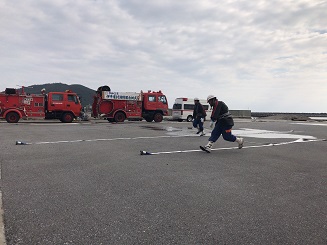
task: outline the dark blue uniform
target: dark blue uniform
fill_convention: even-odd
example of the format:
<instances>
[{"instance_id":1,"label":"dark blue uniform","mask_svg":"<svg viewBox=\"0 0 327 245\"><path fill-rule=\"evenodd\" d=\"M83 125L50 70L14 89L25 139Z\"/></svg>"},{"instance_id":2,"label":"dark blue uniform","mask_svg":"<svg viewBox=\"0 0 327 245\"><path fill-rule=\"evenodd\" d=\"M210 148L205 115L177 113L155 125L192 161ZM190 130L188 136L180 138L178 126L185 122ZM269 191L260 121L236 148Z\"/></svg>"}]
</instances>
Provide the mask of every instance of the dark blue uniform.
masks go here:
<instances>
[{"instance_id":1,"label":"dark blue uniform","mask_svg":"<svg viewBox=\"0 0 327 245\"><path fill-rule=\"evenodd\" d=\"M234 126L234 122L232 116L229 112L228 106L222 101L220 101L216 100L215 104L213 107L212 115L211 116L211 120L216 122L213 130L209 139L209 141L216 142L220 136L221 135L223 135L223 138L227 141L235 142L236 138L231 132L232 127Z\"/></svg>"},{"instance_id":2,"label":"dark blue uniform","mask_svg":"<svg viewBox=\"0 0 327 245\"><path fill-rule=\"evenodd\" d=\"M200 102L196 102L194 106L193 115L193 127L196 128L199 124L199 129L198 133L201 132L203 132L203 123L205 116L206 118L206 113L201 103Z\"/></svg>"}]
</instances>

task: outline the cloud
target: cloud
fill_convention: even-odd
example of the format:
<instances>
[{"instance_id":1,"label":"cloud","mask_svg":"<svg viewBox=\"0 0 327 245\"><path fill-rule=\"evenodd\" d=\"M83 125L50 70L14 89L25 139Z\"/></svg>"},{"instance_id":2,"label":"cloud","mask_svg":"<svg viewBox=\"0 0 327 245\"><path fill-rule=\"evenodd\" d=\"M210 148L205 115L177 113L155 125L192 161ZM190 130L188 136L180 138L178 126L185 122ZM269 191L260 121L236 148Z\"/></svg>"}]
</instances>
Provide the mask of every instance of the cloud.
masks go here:
<instances>
[{"instance_id":1,"label":"cloud","mask_svg":"<svg viewBox=\"0 0 327 245\"><path fill-rule=\"evenodd\" d=\"M327 89L325 78L327 74L326 58L327 22L325 15L327 8L326 2L317 0L249 1L224 0L219 2L212 0L194 1L166 1L114 0L110 1L98 0L84 0L72 2L62 1L3 0L0 4L0 26L1 66L0 90L18 84L30 85L51 82L79 83L94 89L107 83L115 91L163 90L167 94L170 105L178 97L206 97L211 92L227 102L232 109L250 109L254 111L275 111L324 112L327 107L325 96ZM306 102L297 100L300 98L307 98Z\"/></svg>"}]
</instances>

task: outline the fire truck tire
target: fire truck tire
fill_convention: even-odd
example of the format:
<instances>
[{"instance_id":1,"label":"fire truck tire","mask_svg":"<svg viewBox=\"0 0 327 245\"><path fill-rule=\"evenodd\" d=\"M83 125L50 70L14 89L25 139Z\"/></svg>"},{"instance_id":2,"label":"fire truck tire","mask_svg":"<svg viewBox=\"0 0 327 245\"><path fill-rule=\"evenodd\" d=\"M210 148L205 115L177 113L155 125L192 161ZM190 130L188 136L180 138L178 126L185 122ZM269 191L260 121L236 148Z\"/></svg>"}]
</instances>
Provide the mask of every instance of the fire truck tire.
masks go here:
<instances>
[{"instance_id":1,"label":"fire truck tire","mask_svg":"<svg viewBox=\"0 0 327 245\"><path fill-rule=\"evenodd\" d=\"M189 115L187 118L187 122L191 122L193 120L193 116Z\"/></svg>"},{"instance_id":2,"label":"fire truck tire","mask_svg":"<svg viewBox=\"0 0 327 245\"><path fill-rule=\"evenodd\" d=\"M154 116L154 121L157 122L161 122L163 119L163 115L160 113L156 113Z\"/></svg>"},{"instance_id":3,"label":"fire truck tire","mask_svg":"<svg viewBox=\"0 0 327 245\"><path fill-rule=\"evenodd\" d=\"M61 120L63 123L71 123L74 119L74 117L72 113L67 112L63 114Z\"/></svg>"},{"instance_id":4,"label":"fire truck tire","mask_svg":"<svg viewBox=\"0 0 327 245\"><path fill-rule=\"evenodd\" d=\"M118 122L124 122L126 118L125 114L122 112L117 112L114 117L115 121Z\"/></svg>"},{"instance_id":5,"label":"fire truck tire","mask_svg":"<svg viewBox=\"0 0 327 245\"><path fill-rule=\"evenodd\" d=\"M18 113L14 112L9 112L6 116L6 121L9 123L17 123L19 121L20 117Z\"/></svg>"}]
</instances>

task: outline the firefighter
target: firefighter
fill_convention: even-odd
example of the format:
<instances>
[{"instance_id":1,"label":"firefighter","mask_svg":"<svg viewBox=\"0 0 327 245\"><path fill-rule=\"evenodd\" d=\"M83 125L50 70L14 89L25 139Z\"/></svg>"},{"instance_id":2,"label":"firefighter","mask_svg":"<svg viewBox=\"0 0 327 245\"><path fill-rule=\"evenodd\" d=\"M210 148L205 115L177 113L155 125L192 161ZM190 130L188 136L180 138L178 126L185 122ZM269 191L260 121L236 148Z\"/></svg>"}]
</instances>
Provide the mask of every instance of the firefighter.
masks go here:
<instances>
[{"instance_id":1,"label":"firefighter","mask_svg":"<svg viewBox=\"0 0 327 245\"><path fill-rule=\"evenodd\" d=\"M194 102L193 119L193 126L194 128L198 128L198 132L195 134L200 134L200 136L206 135L205 134L203 130L203 126L204 120L206 116L206 113L203 107L198 98L194 98Z\"/></svg>"},{"instance_id":2,"label":"firefighter","mask_svg":"<svg viewBox=\"0 0 327 245\"><path fill-rule=\"evenodd\" d=\"M207 97L207 101L213 108L211 118L210 127L213 128L209 142L204 146L200 146L200 148L210 154L213 145L218 139L222 134L224 140L232 142L238 142L238 147L240 150L243 146L244 140L245 139L236 137L232 133L232 127L234 126L234 122L232 116L229 111L227 105L223 101L219 101L214 95L210 95Z\"/></svg>"},{"instance_id":3,"label":"firefighter","mask_svg":"<svg viewBox=\"0 0 327 245\"><path fill-rule=\"evenodd\" d=\"M44 106L46 112L48 109L48 102L47 104L48 100L46 92L46 90L44 87L42 90L41 88L41 93L44 97L44 103L45 101Z\"/></svg>"}]
</instances>

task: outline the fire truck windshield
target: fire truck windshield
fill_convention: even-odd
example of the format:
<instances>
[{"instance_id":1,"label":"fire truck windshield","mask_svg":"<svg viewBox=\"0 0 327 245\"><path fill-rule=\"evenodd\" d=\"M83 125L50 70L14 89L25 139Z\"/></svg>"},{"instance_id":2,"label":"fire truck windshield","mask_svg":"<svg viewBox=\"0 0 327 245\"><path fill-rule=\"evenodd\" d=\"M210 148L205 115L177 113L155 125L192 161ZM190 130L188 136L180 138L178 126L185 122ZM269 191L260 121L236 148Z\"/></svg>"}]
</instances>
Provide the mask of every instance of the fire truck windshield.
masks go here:
<instances>
[{"instance_id":1,"label":"fire truck windshield","mask_svg":"<svg viewBox=\"0 0 327 245\"><path fill-rule=\"evenodd\" d=\"M165 96L159 96L159 98L158 98L160 102L164 103L162 104L167 104L167 101Z\"/></svg>"}]
</instances>

